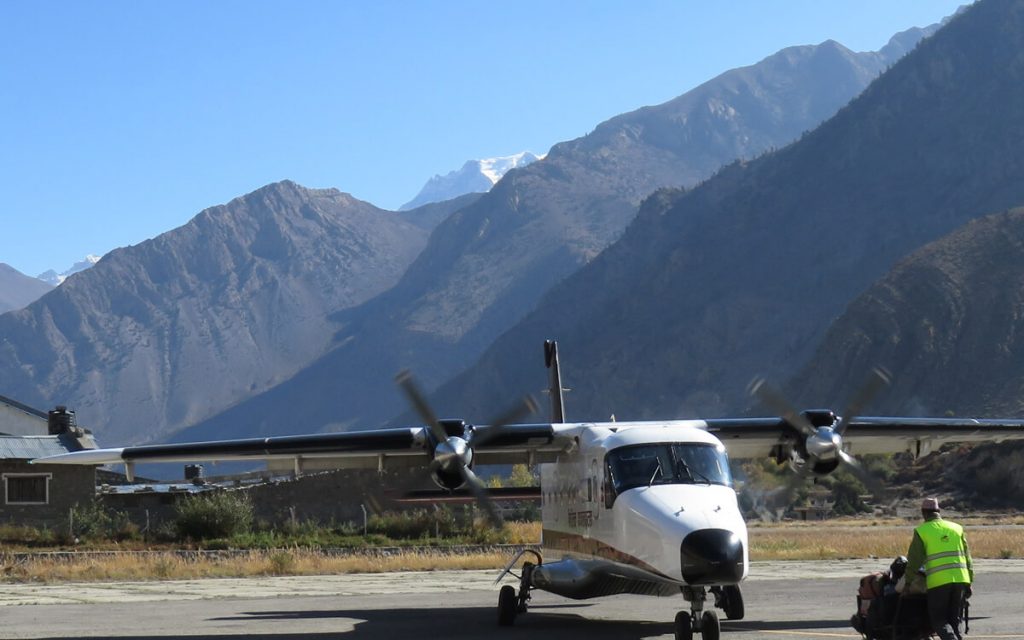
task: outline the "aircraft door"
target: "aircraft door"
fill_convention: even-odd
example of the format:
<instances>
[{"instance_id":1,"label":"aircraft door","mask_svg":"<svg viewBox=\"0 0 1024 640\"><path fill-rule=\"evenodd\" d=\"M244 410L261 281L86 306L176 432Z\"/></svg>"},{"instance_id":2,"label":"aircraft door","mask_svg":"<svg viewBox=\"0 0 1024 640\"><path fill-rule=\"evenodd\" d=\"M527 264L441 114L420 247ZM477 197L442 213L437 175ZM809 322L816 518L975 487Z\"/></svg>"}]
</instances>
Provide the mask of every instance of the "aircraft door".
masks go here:
<instances>
[{"instance_id":1,"label":"aircraft door","mask_svg":"<svg viewBox=\"0 0 1024 640\"><path fill-rule=\"evenodd\" d=\"M599 462L596 458L591 460L587 474L588 482L588 508L592 511L594 521L599 519L603 501L601 494L602 479Z\"/></svg>"},{"instance_id":2,"label":"aircraft door","mask_svg":"<svg viewBox=\"0 0 1024 640\"><path fill-rule=\"evenodd\" d=\"M601 508L605 509L612 509L616 496L610 463L606 460L603 466L603 472L600 487L600 498L602 502Z\"/></svg>"}]
</instances>

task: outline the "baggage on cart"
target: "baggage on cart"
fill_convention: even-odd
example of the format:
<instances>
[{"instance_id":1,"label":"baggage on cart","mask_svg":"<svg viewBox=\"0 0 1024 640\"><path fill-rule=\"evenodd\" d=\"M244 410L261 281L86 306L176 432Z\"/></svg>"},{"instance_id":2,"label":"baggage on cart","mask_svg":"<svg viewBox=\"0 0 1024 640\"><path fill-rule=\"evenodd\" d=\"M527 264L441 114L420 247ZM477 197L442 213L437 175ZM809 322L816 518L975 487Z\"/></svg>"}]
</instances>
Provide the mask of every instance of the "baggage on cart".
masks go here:
<instances>
[{"instance_id":1,"label":"baggage on cart","mask_svg":"<svg viewBox=\"0 0 1024 640\"><path fill-rule=\"evenodd\" d=\"M907 560L901 556L894 560L887 571L871 573L861 578L856 597L857 611L851 618L851 625L867 640L924 640L933 636L933 632L928 617L926 592L911 593L902 588L904 582ZM965 599L962 617L965 625L964 632L969 630L969 601Z\"/></svg>"}]
</instances>

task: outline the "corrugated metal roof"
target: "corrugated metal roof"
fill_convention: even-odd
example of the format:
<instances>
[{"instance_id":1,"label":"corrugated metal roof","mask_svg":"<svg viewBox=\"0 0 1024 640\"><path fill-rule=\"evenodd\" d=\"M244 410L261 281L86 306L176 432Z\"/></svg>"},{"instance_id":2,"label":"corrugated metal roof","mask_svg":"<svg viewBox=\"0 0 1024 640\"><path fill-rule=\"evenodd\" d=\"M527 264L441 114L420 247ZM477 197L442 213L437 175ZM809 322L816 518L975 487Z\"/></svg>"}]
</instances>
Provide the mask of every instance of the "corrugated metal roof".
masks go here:
<instances>
[{"instance_id":1,"label":"corrugated metal roof","mask_svg":"<svg viewBox=\"0 0 1024 640\"><path fill-rule=\"evenodd\" d=\"M104 485L98 490L102 493L113 494L150 494L157 493L161 494L174 493L188 493L192 494L210 491L221 487L213 485L195 485L191 483L158 483L156 484L107 485Z\"/></svg>"},{"instance_id":2,"label":"corrugated metal roof","mask_svg":"<svg viewBox=\"0 0 1024 640\"><path fill-rule=\"evenodd\" d=\"M72 450L63 444L58 436L0 436L0 459L21 459L25 460L66 453Z\"/></svg>"}]
</instances>

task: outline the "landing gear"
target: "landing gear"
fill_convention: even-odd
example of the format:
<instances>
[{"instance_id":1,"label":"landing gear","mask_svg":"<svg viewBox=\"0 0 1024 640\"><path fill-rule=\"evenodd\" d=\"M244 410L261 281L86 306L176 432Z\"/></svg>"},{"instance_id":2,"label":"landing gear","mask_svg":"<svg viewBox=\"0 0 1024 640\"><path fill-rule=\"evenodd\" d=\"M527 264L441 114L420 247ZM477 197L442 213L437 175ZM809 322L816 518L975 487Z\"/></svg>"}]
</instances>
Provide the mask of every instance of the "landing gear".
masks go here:
<instances>
[{"instance_id":1,"label":"landing gear","mask_svg":"<svg viewBox=\"0 0 1024 640\"><path fill-rule=\"evenodd\" d=\"M514 586L510 585L504 585L499 592L498 611L498 620L499 626L512 626L518 611L518 600Z\"/></svg>"},{"instance_id":2,"label":"landing gear","mask_svg":"<svg viewBox=\"0 0 1024 640\"><path fill-rule=\"evenodd\" d=\"M522 569L522 574L518 576L520 583L518 594L512 585L504 585L499 592L498 611L498 626L512 626L517 615L527 611L532 587L532 574L537 565L530 562L524 562ZM515 556L505 568L497 580L501 580L507 574L515 575L511 570L512 566L526 553L533 554L539 563L543 562L540 554L531 550L524 550Z\"/></svg>"},{"instance_id":3,"label":"landing gear","mask_svg":"<svg viewBox=\"0 0 1024 640\"><path fill-rule=\"evenodd\" d=\"M742 620L745 614L744 603L742 594L738 585L728 585L723 587L712 587L710 590L715 597L715 606L722 609L725 615L728 620Z\"/></svg>"},{"instance_id":4,"label":"landing gear","mask_svg":"<svg viewBox=\"0 0 1024 640\"><path fill-rule=\"evenodd\" d=\"M675 640L693 640L693 627L690 612L681 611L677 613L675 620Z\"/></svg>"},{"instance_id":5,"label":"landing gear","mask_svg":"<svg viewBox=\"0 0 1024 640\"><path fill-rule=\"evenodd\" d=\"M704 611L704 604L708 595L703 587L684 587L682 591L685 599L691 603L691 612L681 611L675 617L675 640L692 640L695 632L700 633L703 640L720 640L720 623L717 613L713 610Z\"/></svg>"},{"instance_id":6,"label":"landing gear","mask_svg":"<svg viewBox=\"0 0 1024 640\"><path fill-rule=\"evenodd\" d=\"M717 613L713 610L709 610L704 612L701 618L701 625L700 629L703 640L719 640L720 636L720 625Z\"/></svg>"}]
</instances>

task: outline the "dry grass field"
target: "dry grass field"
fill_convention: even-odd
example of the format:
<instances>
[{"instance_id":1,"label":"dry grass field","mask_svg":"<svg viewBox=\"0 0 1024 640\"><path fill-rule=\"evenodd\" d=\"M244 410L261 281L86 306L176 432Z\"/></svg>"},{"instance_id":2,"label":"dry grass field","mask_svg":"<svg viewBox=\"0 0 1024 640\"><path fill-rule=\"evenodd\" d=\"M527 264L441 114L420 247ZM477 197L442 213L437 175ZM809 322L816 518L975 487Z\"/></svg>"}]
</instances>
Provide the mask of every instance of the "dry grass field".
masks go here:
<instances>
[{"instance_id":1,"label":"dry grass field","mask_svg":"<svg viewBox=\"0 0 1024 640\"><path fill-rule=\"evenodd\" d=\"M796 560L862 558L877 557L888 558L906 554L911 540L914 523L850 526L847 522L846 526L788 526L754 527L750 529L750 554L752 560ZM1024 558L1024 526L972 526L968 524L966 530L972 556L979 558Z\"/></svg>"},{"instance_id":2,"label":"dry grass field","mask_svg":"<svg viewBox=\"0 0 1024 640\"><path fill-rule=\"evenodd\" d=\"M204 557L184 558L170 552L140 555L132 554L74 558L36 558L3 566L3 580L10 582L70 582L250 577L277 575L315 575L349 573L375 573L395 571L416 571L501 568L509 559L506 553L451 554L440 549L435 552L400 552L385 556L326 556L313 550L287 549L267 551L260 550L227 557Z\"/></svg>"},{"instance_id":3,"label":"dry grass field","mask_svg":"<svg viewBox=\"0 0 1024 640\"><path fill-rule=\"evenodd\" d=\"M15 558L0 554L3 581L48 582L180 579L277 575L303 575L451 569L499 569L508 561L508 552L456 553L440 547L435 549L342 555L328 555L313 549L252 550L244 553L183 557L170 551L142 554L121 554ZM754 525L750 527L751 560L797 560L890 557L906 553L915 521L893 520L838 521ZM1024 558L1024 527L1007 520L995 525L964 519L973 556L979 558ZM526 543L540 539L540 523L517 524L516 537Z\"/></svg>"}]
</instances>

